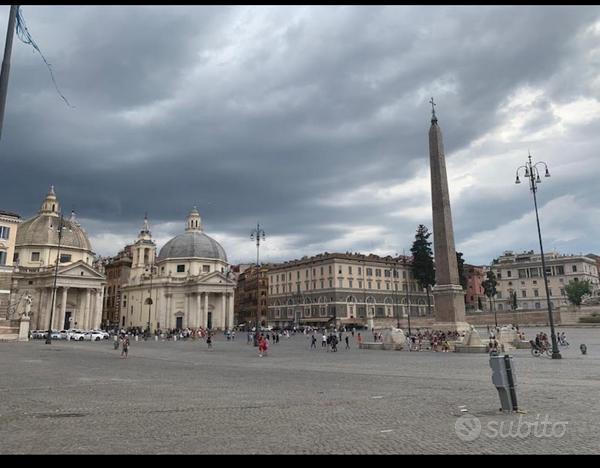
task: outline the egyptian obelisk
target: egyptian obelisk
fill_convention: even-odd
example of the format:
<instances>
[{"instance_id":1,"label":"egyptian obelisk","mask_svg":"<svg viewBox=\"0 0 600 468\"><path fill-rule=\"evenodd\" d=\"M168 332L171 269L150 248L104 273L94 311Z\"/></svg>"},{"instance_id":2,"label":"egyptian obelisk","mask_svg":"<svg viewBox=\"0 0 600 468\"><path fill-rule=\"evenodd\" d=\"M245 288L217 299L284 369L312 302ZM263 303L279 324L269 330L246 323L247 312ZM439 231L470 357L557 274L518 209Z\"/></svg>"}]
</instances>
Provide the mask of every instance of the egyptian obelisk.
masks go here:
<instances>
[{"instance_id":1,"label":"egyptian obelisk","mask_svg":"<svg viewBox=\"0 0 600 468\"><path fill-rule=\"evenodd\" d=\"M432 106L432 116L429 136L432 203L434 244L435 276L436 283L433 289L433 293L435 304L435 328L442 330L464 330L469 328L465 316L464 290L460 284L456 254L445 158L441 130L438 124L432 97L430 102Z\"/></svg>"}]
</instances>

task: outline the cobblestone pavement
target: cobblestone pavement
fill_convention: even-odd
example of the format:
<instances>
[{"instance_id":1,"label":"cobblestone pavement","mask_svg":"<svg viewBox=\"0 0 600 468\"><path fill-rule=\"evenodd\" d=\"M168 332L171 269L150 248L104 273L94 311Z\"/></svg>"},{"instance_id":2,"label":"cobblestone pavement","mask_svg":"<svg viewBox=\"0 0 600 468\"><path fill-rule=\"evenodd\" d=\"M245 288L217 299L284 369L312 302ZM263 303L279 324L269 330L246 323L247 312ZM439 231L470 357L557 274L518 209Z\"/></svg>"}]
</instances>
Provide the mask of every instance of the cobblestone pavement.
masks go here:
<instances>
[{"instance_id":1,"label":"cobblestone pavement","mask_svg":"<svg viewBox=\"0 0 600 468\"><path fill-rule=\"evenodd\" d=\"M527 349L514 352L517 375L519 405L527 414L500 415L498 395L491 382L488 356L447 353L361 350L340 348L338 353L310 349L308 337L299 335L272 345L268 357L261 358L241 334L234 343L217 336L211 351L203 341L169 342L132 342L129 359L121 359L110 342L91 343L59 342L0 343L0 454L28 453L280 453L287 454L332 453L359 454L434 453L600 453L600 329L571 329L566 330L571 347L561 350L564 359L534 358ZM481 432L460 413L463 405L480 424ZM578 351L581 341L588 345L588 355L584 356ZM549 426L541 427L545 416L555 429L551 438ZM538 422L538 429L527 429L527 423Z\"/></svg>"}]
</instances>

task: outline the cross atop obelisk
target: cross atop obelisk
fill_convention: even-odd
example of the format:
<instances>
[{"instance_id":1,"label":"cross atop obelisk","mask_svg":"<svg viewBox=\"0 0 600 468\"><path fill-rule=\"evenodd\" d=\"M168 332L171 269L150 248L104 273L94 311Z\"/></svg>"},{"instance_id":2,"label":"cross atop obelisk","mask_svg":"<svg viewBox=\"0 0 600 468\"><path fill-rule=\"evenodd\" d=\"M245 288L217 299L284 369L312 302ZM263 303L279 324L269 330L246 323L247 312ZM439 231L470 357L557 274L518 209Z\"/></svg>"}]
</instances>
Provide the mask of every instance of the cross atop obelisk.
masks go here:
<instances>
[{"instance_id":1,"label":"cross atop obelisk","mask_svg":"<svg viewBox=\"0 0 600 468\"><path fill-rule=\"evenodd\" d=\"M465 315L464 292L459 279L448 185L445 157L441 130L437 122L433 98L429 102L432 106L432 116L429 137L433 224L436 285L433 289L435 304L436 327L443 329L464 329L468 327L465 321Z\"/></svg>"}]
</instances>

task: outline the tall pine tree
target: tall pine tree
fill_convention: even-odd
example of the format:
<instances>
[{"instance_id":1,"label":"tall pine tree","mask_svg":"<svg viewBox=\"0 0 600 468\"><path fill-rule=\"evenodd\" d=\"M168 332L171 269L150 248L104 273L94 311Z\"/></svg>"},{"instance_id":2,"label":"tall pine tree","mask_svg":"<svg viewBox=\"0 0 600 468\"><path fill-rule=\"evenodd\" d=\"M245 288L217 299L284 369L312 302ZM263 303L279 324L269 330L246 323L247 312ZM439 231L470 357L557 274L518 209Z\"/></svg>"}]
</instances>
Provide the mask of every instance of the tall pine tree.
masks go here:
<instances>
[{"instance_id":1,"label":"tall pine tree","mask_svg":"<svg viewBox=\"0 0 600 468\"><path fill-rule=\"evenodd\" d=\"M432 242L428 240L431 234L424 225L419 225L415 236L415 240L411 248L413 268L413 273L421 288L425 288L427 292L427 302L429 315L431 312L430 287L435 285L435 272L433 259L433 255L431 247Z\"/></svg>"}]
</instances>

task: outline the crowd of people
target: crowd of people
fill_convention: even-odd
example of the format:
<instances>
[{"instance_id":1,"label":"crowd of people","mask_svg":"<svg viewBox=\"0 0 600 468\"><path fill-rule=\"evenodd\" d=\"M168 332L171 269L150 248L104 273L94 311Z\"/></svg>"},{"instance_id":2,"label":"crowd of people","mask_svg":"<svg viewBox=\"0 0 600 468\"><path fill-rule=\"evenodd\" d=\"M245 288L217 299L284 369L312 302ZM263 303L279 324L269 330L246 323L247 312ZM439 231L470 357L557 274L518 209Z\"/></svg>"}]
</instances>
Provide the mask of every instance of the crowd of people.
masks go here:
<instances>
[{"instance_id":1,"label":"crowd of people","mask_svg":"<svg viewBox=\"0 0 600 468\"><path fill-rule=\"evenodd\" d=\"M267 356L270 345L279 343L281 338L290 339L293 335L304 334L310 341L310 350L318 349L317 342L321 343L320 349L337 353L339 344L345 344L344 349L350 349L351 338L359 347L363 342L363 337L354 327L328 328L304 327L300 329L295 328L283 330L268 330L260 332L257 339L258 353L259 357ZM150 334L138 326L111 330L115 341L115 349L122 348L121 357L127 358L131 340L137 341L141 338L147 340L153 336L156 341L197 340L204 339L209 349L212 348L214 331L203 328L167 329L159 329ZM406 337L408 350L415 351L449 352L451 347L449 342L458 340L465 336L465 332L434 330L423 330L417 329ZM488 347L491 352L500 350L497 336L502 330L498 327L488 327L489 340ZM541 350L551 349L551 345L547 333L539 332L531 344ZM235 341L236 329L223 330L223 335L227 341ZM374 342L383 342L383 332L371 329ZM247 343L253 345L256 331L250 329L247 333ZM556 335L560 345L567 346L566 334L563 332ZM517 327L508 326L516 331L518 340L525 340L525 333Z\"/></svg>"}]
</instances>

